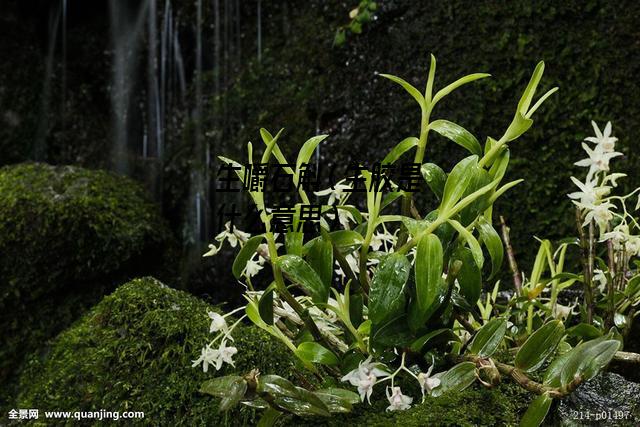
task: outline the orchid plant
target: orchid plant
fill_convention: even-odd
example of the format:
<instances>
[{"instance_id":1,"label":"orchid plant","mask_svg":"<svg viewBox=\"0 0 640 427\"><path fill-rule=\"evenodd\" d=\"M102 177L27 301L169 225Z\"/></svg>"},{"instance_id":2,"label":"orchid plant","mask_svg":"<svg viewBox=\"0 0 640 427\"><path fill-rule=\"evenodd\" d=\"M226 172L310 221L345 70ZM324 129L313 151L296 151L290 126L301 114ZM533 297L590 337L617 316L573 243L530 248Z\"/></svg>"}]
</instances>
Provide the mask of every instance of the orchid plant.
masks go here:
<instances>
[{"instance_id":1,"label":"orchid plant","mask_svg":"<svg viewBox=\"0 0 640 427\"><path fill-rule=\"evenodd\" d=\"M550 240L542 240L530 277L526 279L511 304L527 311L527 333L531 334L532 324L546 318L555 318L573 326L568 329L568 335L577 339L600 337L614 326L621 340L630 331L634 320L639 315L640 297L640 227L633 213L640 209L640 187L622 196L611 194L625 174L611 171L611 160L623 154L614 150L618 138L612 137L612 127L609 121L602 131L596 123L592 122L595 135L586 138L582 146L588 157L575 163L575 165L588 168L584 181L570 177L577 190L567 195L576 206L578 238L563 239L555 248ZM583 267L580 273L565 271L565 261L568 251L572 246L580 251ZM583 290L583 305L577 299L564 305L558 301L562 291L580 283ZM517 298L525 296L525 301L516 302ZM635 204L628 206L628 202L635 200Z\"/></svg>"},{"instance_id":2,"label":"orchid plant","mask_svg":"<svg viewBox=\"0 0 640 427\"><path fill-rule=\"evenodd\" d=\"M520 100L513 119L500 138L487 137L484 148L475 136L458 124L442 119L432 120L438 104L449 94L467 83L490 77L482 72L465 76L439 90L434 89L436 61L433 55L424 92L398 77L385 74L379 75L400 85L415 100L421 111L419 135L403 139L381 160L382 169L359 164L358 172L314 195L323 199L317 233L304 230L303 206L310 203L311 195L302 183L303 171L318 146L327 136L316 136L303 143L295 163L289 163L279 146L282 130L274 136L263 128L260 132L264 147L259 163L266 166L273 158L289 175L297 194L291 226L283 233L276 233L276 211L266 204L264 191L248 191L264 226L264 233L252 237L229 223L205 256L218 254L225 242L240 249L231 270L246 288L246 305L224 315L210 313L214 340L204 347L194 366L219 368L230 361L237 348L229 346L235 326L246 318L284 343L308 371L319 377L330 376L357 389L357 393L341 388L310 389L296 386L282 377L252 371L243 376L217 377L203 384L202 391L222 398L221 411L239 404L268 409L264 416L273 421L278 414L321 415L349 411L354 403L370 401L374 388L384 383L390 411L410 409L416 397L403 394L400 381L417 381L423 398L461 390L477 380L490 387L504 374L540 396L524 417L528 424L542 421L552 399L569 393L580 381L602 368L611 359L586 357L593 345L571 349L553 362L543 385L526 377L555 355L565 330L552 322L532 333L510 366L491 358L506 343L508 316L493 318L487 304L480 303L486 316L476 315L484 281L496 276L503 262L504 248L493 223L493 203L521 180L502 184L510 157L509 145L531 128L533 114L557 88L548 91L534 103L534 96L544 71L544 62L538 64ZM432 210L422 215L413 202L413 193L379 172L411 153L431 194ZM461 146L470 153L448 172L424 159L430 136L435 133ZM234 168L241 182L247 182L257 155L252 142L247 144L247 165L220 156L220 160ZM265 277L269 269L271 284L264 289L254 287L255 276ZM597 350L617 348L617 342L603 337ZM231 326L226 326L231 313L244 312ZM584 365L566 367L577 359L591 361ZM358 182L367 189L362 193L353 192ZM491 261L485 267L485 253Z\"/></svg>"}]
</instances>

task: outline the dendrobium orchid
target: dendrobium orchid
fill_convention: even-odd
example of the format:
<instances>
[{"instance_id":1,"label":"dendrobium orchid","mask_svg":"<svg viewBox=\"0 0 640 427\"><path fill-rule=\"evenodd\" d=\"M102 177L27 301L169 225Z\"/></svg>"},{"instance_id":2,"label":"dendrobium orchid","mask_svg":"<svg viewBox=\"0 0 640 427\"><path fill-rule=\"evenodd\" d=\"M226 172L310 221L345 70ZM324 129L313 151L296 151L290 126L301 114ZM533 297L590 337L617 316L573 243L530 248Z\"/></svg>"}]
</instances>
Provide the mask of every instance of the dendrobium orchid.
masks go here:
<instances>
[{"instance_id":1,"label":"dendrobium orchid","mask_svg":"<svg viewBox=\"0 0 640 427\"><path fill-rule=\"evenodd\" d=\"M343 381L347 381L352 385L357 387L362 402L366 396L368 402L370 403L370 397L373 391L373 387L376 383L378 377L389 377L388 373L380 368L381 364L372 362L372 358L370 355L366 360L362 361L357 368L351 371L340 380Z\"/></svg>"},{"instance_id":2,"label":"dendrobium orchid","mask_svg":"<svg viewBox=\"0 0 640 427\"><path fill-rule=\"evenodd\" d=\"M401 387L387 387L386 394L387 394L387 398L390 404L386 409L387 411L402 410L406 410L410 408L413 401L413 398L402 394Z\"/></svg>"}]
</instances>

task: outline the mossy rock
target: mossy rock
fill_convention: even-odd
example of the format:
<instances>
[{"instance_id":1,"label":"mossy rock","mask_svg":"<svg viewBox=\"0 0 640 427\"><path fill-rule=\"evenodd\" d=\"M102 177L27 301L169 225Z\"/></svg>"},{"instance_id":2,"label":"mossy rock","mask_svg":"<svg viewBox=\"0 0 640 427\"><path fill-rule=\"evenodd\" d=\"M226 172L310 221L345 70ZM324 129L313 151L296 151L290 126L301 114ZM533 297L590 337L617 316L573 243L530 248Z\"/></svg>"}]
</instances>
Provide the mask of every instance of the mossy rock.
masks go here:
<instances>
[{"instance_id":1,"label":"mossy rock","mask_svg":"<svg viewBox=\"0 0 640 427\"><path fill-rule=\"evenodd\" d=\"M160 257L169 234L157 208L145 195L139 185L128 179L103 171L88 170L70 166L52 166L44 164L30 163L0 168L0 292L0 307L13 299L33 300L47 293L78 282L101 281L125 270L138 270Z\"/></svg>"},{"instance_id":2,"label":"mossy rock","mask_svg":"<svg viewBox=\"0 0 640 427\"><path fill-rule=\"evenodd\" d=\"M156 206L149 200L140 186L131 180L102 171L87 170L82 168L31 163L0 168L0 328L3 334L0 349L0 402L10 400L24 355L46 346L46 342L68 326L118 284L135 277L167 271L163 258L172 246L172 238Z\"/></svg>"},{"instance_id":3,"label":"mossy rock","mask_svg":"<svg viewBox=\"0 0 640 427\"><path fill-rule=\"evenodd\" d=\"M374 393L371 398L372 406L365 403L354 406L353 413L333 416L329 418L302 419L294 417L283 418L283 424L299 426L340 426L344 425L357 426L388 426L401 425L405 427L436 426L504 426L518 425L519 421L531 400L531 395L523 389L507 380L495 388L488 389L477 383L465 390L434 398L428 397L420 404L421 395L413 379L402 384L403 391L408 395L414 397L414 405L408 410L386 412L388 402L384 394L385 385L381 385L374 389Z\"/></svg>"},{"instance_id":4,"label":"mossy rock","mask_svg":"<svg viewBox=\"0 0 640 427\"><path fill-rule=\"evenodd\" d=\"M170 288L150 277L134 280L120 287L112 294L106 297L76 324L58 336L47 356L31 358L21 378L18 408L64 408L69 411L87 411L103 409L144 411L146 421L154 425L192 425L251 424L255 422L255 410L245 407L220 415L217 410L218 400L198 391L201 383L215 375L211 370L205 374L201 368L191 368L192 360L197 358L202 347L210 341L208 311L215 309L205 302L187 293ZM291 378L295 372L291 352L260 329L240 325L233 334L238 352L234 357L235 368L228 365L218 374L244 373L254 368Z\"/></svg>"}]
</instances>

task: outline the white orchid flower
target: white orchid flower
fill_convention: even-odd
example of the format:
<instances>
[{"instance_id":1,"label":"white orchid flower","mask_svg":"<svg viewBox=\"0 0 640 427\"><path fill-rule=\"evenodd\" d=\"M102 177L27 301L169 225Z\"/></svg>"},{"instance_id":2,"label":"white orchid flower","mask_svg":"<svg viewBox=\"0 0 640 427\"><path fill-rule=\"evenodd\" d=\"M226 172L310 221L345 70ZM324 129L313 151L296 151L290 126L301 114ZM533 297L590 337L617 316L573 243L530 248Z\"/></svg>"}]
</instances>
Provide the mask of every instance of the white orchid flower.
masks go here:
<instances>
[{"instance_id":1,"label":"white orchid flower","mask_svg":"<svg viewBox=\"0 0 640 427\"><path fill-rule=\"evenodd\" d=\"M401 387L387 387L386 394L387 394L387 398L390 404L386 409L386 411L402 410L406 410L410 408L413 398L402 394ZM391 392L389 391L391 388Z\"/></svg>"},{"instance_id":2,"label":"white orchid flower","mask_svg":"<svg viewBox=\"0 0 640 427\"><path fill-rule=\"evenodd\" d=\"M327 204L331 206L337 201L339 205L343 204L347 196L351 193L346 190L352 190L351 186L347 184L344 184L345 180L341 180L332 187L321 191L314 192L315 195L320 196L329 196Z\"/></svg>"},{"instance_id":3,"label":"white orchid flower","mask_svg":"<svg viewBox=\"0 0 640 427\"><path fill-rule=\"evenodd\" d=\"M264 267L259 263L261 262L251 259L249 260L248 260L243 272L248 278L252 277L258 274L258 272Z\"/></svg>"},{"instance_id":4,"label":"white orchid flower","mask_svg":"<svg viewBox=\"0 0 640 427\"><path fill-rule=\"evenodd\" d=\"M611 122L607 122L603 133L594 121L591 121L596 137L589 137L585 138L585 140L596 144L602 147L604 153L613 152L615 148L615 144L618 139L611 136L612 128Z\"/></svg>"},{"instance_id":5,"label":"white orchid flower","mask_svg":"<svg viewBox=\"0 0 640 427\"><path fill-rule=\"evenodd\" d=\"M210 327L210 333L219 332L217 331L222 331L226 334L228 331L228 326L224 317L217 313L212 311L208 311L208 316L212 321Z\"/></svg>"},{"instance_id":6,"label":"white orchid flower","mask_svg":"<svg viewBox=\"0 0 640 427\"><path fill-rule=\"evenodd\" d=\"M441 380L439 378L435 378L430 376L433 369L433 365L431 365L426 373L419 373L417 377L419 383L421 387L423 397L424 399L425 395L430 395L432 390L437 387L441 384Z\"/></svg>"}]
</instances>

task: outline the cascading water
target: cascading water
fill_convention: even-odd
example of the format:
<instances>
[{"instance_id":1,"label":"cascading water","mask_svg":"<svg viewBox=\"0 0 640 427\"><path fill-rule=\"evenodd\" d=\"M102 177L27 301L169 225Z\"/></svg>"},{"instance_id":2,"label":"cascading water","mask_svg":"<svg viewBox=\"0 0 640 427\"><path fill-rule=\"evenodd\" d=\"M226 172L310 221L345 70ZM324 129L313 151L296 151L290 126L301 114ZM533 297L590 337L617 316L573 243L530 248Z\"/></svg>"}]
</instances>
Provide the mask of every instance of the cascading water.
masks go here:
<instances>
[{"instance_id":1,"label":"cascading water","mask_svg":"<svg viewBox=\"0 0 640 427\"><path fill-rule=\"evenodd\" d=\"M35 161L42 161L46 160L47 145L46 145L49 129L51 92L54 70L55 54L58 37L58 30L62 8L55 11L52 10L49 19L49 25L48 34L49 34L46 60L45 67L45 76L43 81L43 85L38 129L35 142L34 157Z\"/></svg>"},{"instance_id":2,"label":"cascading water","mask_svg":"<svg viewBox=\"0 0 640 427\"><path fill-rule=\"evenodd\" d=\"M113 166L117 173L128 174L131 168L131 151L129 145L129 135L133 110L133 88L137 67L137 54L140 40L144 27L146 12L149 7L149 2L145 1L137 10L132 13L124 2L113 0L109 1L111 24L111 34L113 47L112 76L110 91L112 111L112 127L113 137L112 160Z\"/></svg>"}]
</instances>

